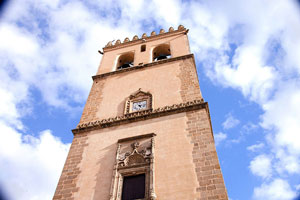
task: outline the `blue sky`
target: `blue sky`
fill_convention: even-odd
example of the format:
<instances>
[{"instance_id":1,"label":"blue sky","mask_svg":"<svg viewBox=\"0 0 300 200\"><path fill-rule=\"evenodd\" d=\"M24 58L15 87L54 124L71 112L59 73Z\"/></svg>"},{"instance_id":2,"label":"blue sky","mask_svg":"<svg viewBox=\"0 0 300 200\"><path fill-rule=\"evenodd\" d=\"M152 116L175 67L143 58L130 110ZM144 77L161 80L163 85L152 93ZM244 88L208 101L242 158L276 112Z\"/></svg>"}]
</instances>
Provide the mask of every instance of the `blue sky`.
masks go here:
<instances>
[{"instance_id":1,"label":"blue sky","mask_svg":"<svg viewBox=\"0 0 300 200\"><path fill-rule=\"evenodd\" d=\"M134 0L122 1L114 0L90 1L44 0L38 1L29 0L25 1L9 1L2 11L0 23L0 184L2 192L11 200L26 199L52 199L72 138L71 129L75 128L80 118L83 107L92 83L91 75L95 75L101 58L97 51L103 47L108 41L133 37L136 33L140 37L144 32L149 35L154 29L157 33L161 27L167 30L171 26L177 28L180 23L190 29L189 36L191 51L195 54L200 86L205 100L209 103L217 150L230 200L293 200L300 192L300 27L300 8L297 1L285 0L260 0L244 1L236 0L182 1Z\"/></svg>"}]
</instances>

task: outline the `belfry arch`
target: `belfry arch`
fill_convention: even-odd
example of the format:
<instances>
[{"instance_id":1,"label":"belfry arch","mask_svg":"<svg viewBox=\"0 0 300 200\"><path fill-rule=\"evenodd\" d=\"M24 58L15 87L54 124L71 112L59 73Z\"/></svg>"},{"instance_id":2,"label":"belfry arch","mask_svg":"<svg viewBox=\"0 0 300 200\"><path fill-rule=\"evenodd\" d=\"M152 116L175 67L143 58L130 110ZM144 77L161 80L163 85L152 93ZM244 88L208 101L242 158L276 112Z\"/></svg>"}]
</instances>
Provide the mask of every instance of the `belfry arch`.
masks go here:
<instances>
[{"instance_id":1,"label":"belfry arch","mask_svg":"<svg viewBox=\"0 0 300 200\"><path fill-rule=\"evenodd\" d=\"M131 67L133 67L134 63L134 52L129 52L125 53L119 56L117 63L117 70L123 69Z\"/></svg>"},{"instance_id":2,"label":"belfry arch","mask_svg":"<svg viewBox=\"0 0 300 200\"><path fill-rule=\"evenodd\" d=\"M170 45L168 44L161 44L157 46L153 49L152 54L152 59L153 61L157 61L159 60L171 58L171 56Z\"/></svg>"}]
</instances>

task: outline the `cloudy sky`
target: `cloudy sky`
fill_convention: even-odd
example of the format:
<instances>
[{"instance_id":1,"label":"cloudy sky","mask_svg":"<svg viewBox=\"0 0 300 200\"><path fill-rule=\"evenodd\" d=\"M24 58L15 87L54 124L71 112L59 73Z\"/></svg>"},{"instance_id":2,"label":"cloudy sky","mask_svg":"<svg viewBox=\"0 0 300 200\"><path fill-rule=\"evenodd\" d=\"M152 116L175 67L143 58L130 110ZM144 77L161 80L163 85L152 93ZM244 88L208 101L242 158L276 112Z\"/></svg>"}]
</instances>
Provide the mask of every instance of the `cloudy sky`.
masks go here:
<instances>
[{"instance_id":1,"label":"cloudy sky","mask_svg":"<svg viewBox=\"0 0 300 200\"><path fill-rule=\"evenodd\" d=\"M230 200L294 200L300 192L300 9L298 1L286 0L206 0L201 1L141 0L95 0L91 1L69 0L8 1L0 13L0 179L0 188L8 200L29 200L52 199L72 138L71 129L76 127L92 83L91 76L96 73L101 57L97 52L109 41L127 37L131 38L136 34L140 36L145 32L149 35L154 29L157 33L163 27L166 31L171 26L177 28L180 23L190 29L189 38L192 51L195 55L201 89L205 99L209 103L217 150Z\"/></svg>"}]
</instances>

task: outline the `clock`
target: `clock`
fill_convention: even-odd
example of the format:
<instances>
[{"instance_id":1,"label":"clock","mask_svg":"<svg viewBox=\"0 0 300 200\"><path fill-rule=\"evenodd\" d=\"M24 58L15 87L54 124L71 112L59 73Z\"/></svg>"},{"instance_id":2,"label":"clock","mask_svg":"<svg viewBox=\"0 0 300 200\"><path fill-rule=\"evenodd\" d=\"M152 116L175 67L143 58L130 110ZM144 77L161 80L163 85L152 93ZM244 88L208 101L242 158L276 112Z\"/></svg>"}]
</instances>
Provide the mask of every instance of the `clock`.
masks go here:
<instances>
[{"instance_id":1,"label":"clock","mask_svg":"<svg viewBox=\"0 0 300 200\"><path fill-rule=\"evenodd\" d=\"M146 100L142 100L144 101L133 102L132 107L132 111L138 111L143 110L147 108L147 101Z\"/></svg>"}]
</instances>

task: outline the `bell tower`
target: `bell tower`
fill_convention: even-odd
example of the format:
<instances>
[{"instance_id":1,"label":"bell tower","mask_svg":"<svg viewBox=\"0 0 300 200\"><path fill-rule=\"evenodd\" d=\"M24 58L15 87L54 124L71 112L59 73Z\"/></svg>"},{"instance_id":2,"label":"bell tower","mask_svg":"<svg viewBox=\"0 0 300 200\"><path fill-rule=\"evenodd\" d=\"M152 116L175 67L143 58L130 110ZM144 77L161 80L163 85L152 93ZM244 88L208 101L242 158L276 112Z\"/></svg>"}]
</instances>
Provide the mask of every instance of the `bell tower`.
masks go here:
<instances>
[{"instance_id":1,"label":"bell tower","mask_svg":"<svg viewBox=\"0 0 300 200\"><path fill-rule=\"evenodd\" d=\"M83 200L87 199L100 200L131 200L135 199L146 200L188 200L199 199L204 200L213 199L224 200L228 198L215 147L208 105L203 99L199 86L194 57L190 52L187 34L189 30L180 25L177 30L170 28L167 33L162 29L157 35L154 31L148 36L144 33L140 39L135 35L131 41L127 38L122 42L118 39L115 43L109 42L103 49L103 56L97 74L93 77L93 84L78 126L72 130L74 138L65 164L53 199L66 199Z\"/></svg>"}]
</instances>

